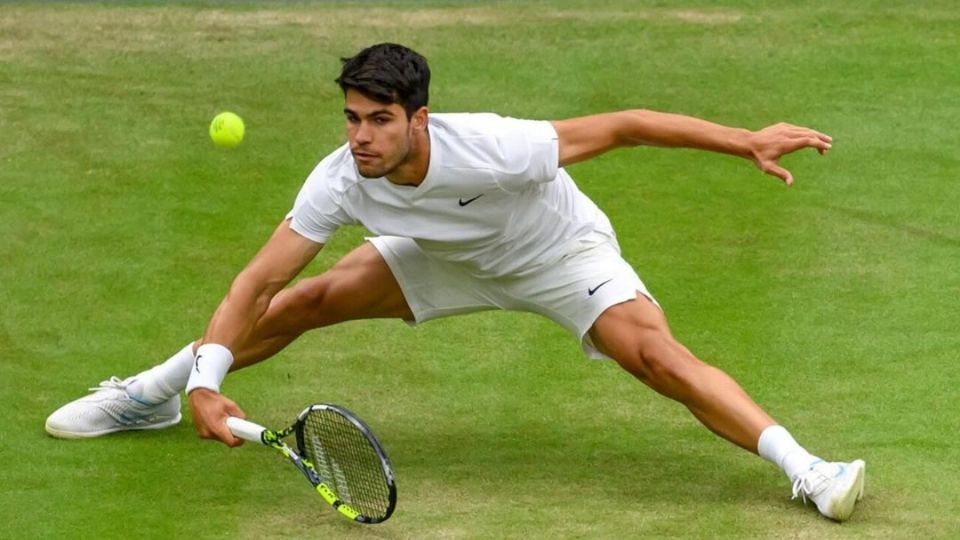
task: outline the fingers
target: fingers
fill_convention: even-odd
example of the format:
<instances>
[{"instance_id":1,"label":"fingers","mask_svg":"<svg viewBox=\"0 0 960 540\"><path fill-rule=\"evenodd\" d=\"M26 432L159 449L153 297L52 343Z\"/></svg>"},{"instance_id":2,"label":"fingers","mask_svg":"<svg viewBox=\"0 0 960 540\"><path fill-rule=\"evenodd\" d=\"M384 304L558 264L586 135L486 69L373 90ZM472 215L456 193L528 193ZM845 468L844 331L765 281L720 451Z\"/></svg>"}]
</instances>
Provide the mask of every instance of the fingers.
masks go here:
<instances>
[{"instance_id":1,"label":"fingers","mask_svg":"<svg viewBox=\"0 0 960 540\"><path fill-rule=\"evenodd\" d=\"M229 447L237 447L245 443L243 439L235 437L229 429L225 421L219 425L215 434L215 438Z\"/></svg>"},{"instance_id":2,"label":"fingers","mask_svg":"<svg viewBox=\"0 0 960 540\"><path fill-rule=\"evenodd\" d=\"M781 123L770 127L781 131L788 136L796 138L803 137L814 137L828 143L832 143L832 137L826 134L810 128L785 123Z\"/></svg>"},{"instance_id":3,"label":"fingers","mask_svg":"<svg viewBox=\"0 0 960 540\"><path fill-rule=\"evenodd\" d=\"M816 148L820 154L825 154L832 146L832 138L828 135L809 128L805 128L792 126L788 136L796 145L795 150L806 147Z\"/></svg>"},{"instance_id":4,"label":"fingers","mask_svg":"<svg viewBox=\"0 0 960 540\"><path fill-rule=\"evenodd\" d=\"M781 179L788 187L793 185L794 180L792 174L786 169L775 162L769 162L761 163L760 167L763 172Z\"/></svg>"},{"instance_id":5,"label":"fingers","mask_svg":"<svg viewBox=\"0 0 960 540\"><path fill-rule=\"evenodd\" d=\"M783 156L805 148L812 148L822 155L832 148L832 137L824 133L808 128L785 123L780 123L767 127L754 134L752 159L763 172L779 178L788 186L792 186L794 180L792 174L778 164L778 160Z\"/></svg>"},{"instance_id":6,"label":"fingers","mask_svg":"<svg viewBox=\"0 0 960 540\"><path fill-rule=\"evenodd\" d=\"M786 134L779 147L774 146L779 155L785 155L806 148L815 148L819 153L823 154L832 148L832 138L805 128L792 133Z\"/></svg>"},{"instance_id":7,"label":"fingers","mask_svg":"<svg viewBox=\"0 0 960 540\"><path fill-rule=\"evenodd\" d=\"M224 418L220 425L223 429L225 434L229 436L229 440L219 439L231 447L241 446L245 441L241 438L235 437L226 424L226 418ZM228 400L227 417L231 416L245 419L247 414L234 402L232 400Z\"/></svg>"},{"instance_id":8,"label":"fingers","mask_svg":"<svg viewBox=\"0 0 960 540\"><path fill-rule=\"evenodd\" d=\"M237 417L242 419L246 419L248 417L245 413L236 403L231 400L227 400L229 401L228 416L232 416Z\"/></svg>"},{"instance_id":9,"label":"fingers","mask_svg":"<svg viewBox=\"0 0 960 540\"><path fill-rule=\"evenodd\" d=\"M812 136L804 139L806 146L816 148L820 153L824 153L832 147L831 143L818 137Z\"/></svg>"},{"instance_id":10,"label":"fingers","mask_svg":"<svg viewBox=\"0 0 960 540\"><path fill-rule=\"evenodd\" d=\"M802 128L798 127L797 130L799 130L798 136L807 137L811 137L816 139L821 142L828 144L832 143L832 138L828 135L818 131L808 128Z\"/></svg>"},{"instance_id":11,"label":"fingers","mask_svg":"<svg viewBox=\"0 0 960 540\"><path fill-rule=\"evenodd\" d=\"M193 417L195 430L201 438L217 440L231 447L240 446L245 441L234 436L226 424L226 419L230 416L245 418L245 414L236 403L220 394L204 388L198 388L191 392L189 396Z\"/></svg>"},{"instance_id":12,"label":"fingers","mask_svg":"<svg viewBox=\"0 0 960 540\"><path fill-rule=\"evenodd\" d=\"M781 147L785 154L806 147L816 148L820 153L824 153L832 147L833 140L831 136L813 129L785 123L780 123L768 127L758 132L761 147Z\"/></svg>"},{"instance_id":13,"label":"fingers","mask_svg":"<svg viewBox=\"0 0 960 540\"><path fill-rule=\"evenodd\" d=\"M201 434L201 438L217 440L230 447L236 447L243 444L245 440L235 437L226 425L226 421L225 418L222 422L218 422L208 427L206 434L207 435Z\"/></svg>"},{"instance_id":14,"label":"fingers","mask_svg":"<svg viewBox=\"0 0 960 540\"><path fill-rule=\"evenodd\" d=\"M229 447L236 447L241 445L246 441L233 435L226 423L226 419L231 416L242 418L246 418L245 414L236 403L228 398L222 396L223 414L218 416L217 420L211 428L215 431L215 437Z\"/></svg>"}]
</instances>

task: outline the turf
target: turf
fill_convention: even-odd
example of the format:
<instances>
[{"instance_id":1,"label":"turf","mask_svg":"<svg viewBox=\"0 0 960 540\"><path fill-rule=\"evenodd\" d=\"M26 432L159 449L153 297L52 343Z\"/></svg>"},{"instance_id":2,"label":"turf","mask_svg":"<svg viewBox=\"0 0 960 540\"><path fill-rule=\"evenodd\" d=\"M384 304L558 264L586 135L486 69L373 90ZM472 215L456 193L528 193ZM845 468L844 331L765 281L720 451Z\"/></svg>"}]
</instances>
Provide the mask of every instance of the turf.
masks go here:
<instances>
[{"instance_id":1,"label":"turf","mask_svg":"<svg viewBox=\"0 0 960 540\"><path fill-rule=\"evenodd\" d=\"M923 2L606 2L222 4L3 4L0 10L0 388L6 412L0 419L0 536L17 538L112 537L167 538L613 538L640 537L820 538L951 538L960 530L960 455L956 448L958 250L959 100L960 14L952 1ZM710 435L678 405L660 398L609 363L587 361L564 331L533 314L487 313L410 328L393 320L352 323L310 334L269 362L230 377L223 389L263 424L281 424L313 400L343 403L366 419L380 435L397 468L400 502L394 519L376 528L355 527L324 507L282 459L252 445L232 450L195 438L189 419L169 430L76 442L55 441L42 431L45 415L110 375L129 375L163 359L200 333L231 279L284 216L308 171L343 139L342 98L333 82L340 57L386 39L409 44L430 58L434 74L432 111L493 111L521 117L554 118L633 107L681 112L754 129L782 120L813 126L835 136L834 149L824 158L808 152L783 159L798 181L790 190L734 158L661 148L619 151L571 169L580 186L612 217L626 255L666 309L676 335L700 356L728 371L811 450L831 459L864 458L868 464L867 496L850 522L837 526L790 498L787 482L774 467ZM234 110L247 121L247 140L235 151L218 150L207 140L206 124L220 110ZM308 272L317 273L362 240L361 228L340 231Z\"/></svg>"}]
</instances>

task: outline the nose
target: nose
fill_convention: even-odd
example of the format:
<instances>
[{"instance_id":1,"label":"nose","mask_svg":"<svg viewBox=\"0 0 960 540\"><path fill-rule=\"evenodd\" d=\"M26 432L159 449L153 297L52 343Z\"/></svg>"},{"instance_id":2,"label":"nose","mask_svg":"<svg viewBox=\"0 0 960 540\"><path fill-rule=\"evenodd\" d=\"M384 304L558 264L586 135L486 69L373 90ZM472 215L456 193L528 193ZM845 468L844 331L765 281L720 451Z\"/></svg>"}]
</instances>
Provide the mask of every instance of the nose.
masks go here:
<instances>
[{"instance_id":1,"label":"nose","mask_svg":"<svg viewBox=\"0 0 960 540\"><path fill-rule=\"evenodd\" d=\"M354 137L356 144L361 145L370 143L372 140L372 130L367 122L361 121L358 125L355 132Z\"/></svg>"}]
</instances>

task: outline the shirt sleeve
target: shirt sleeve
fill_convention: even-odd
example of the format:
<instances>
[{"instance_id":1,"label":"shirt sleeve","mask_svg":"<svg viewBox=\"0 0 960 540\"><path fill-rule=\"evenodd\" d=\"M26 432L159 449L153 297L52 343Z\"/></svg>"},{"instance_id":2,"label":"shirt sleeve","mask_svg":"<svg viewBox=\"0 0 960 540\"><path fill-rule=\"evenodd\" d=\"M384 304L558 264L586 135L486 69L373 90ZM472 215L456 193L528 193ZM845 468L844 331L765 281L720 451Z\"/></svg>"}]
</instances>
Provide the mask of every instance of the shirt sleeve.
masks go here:
<instances>
[{"instance_id":1,"label":"shirt sleeve","mask_svg":"<svg viewBox=\"0 0 960 540\"><path fill-rule=\"evenodd\" d=\"M559 170L559 150L558 135L550 122L517 119L513 118L502 118L497 130L497 141L503 161L500 173L497 180L502 189L512 192L518 192L535 183L542 183L554 180Z\"/></svg>"},{"instance_id":2,"label":"shirt sleeve","mask_svg":"<svg viewBox=\"0 0 960 540\"><path fill-rule=\"evenodd\" d=\"M291 210L286 217L290 222L291 229L305 237L317 243L326 243L336 230L341 226L355 222L343 207L342 202L342 193L337 193L329 176L324 162L321 162L308 177L300 191Z\"/></svg>"}]
</instances>

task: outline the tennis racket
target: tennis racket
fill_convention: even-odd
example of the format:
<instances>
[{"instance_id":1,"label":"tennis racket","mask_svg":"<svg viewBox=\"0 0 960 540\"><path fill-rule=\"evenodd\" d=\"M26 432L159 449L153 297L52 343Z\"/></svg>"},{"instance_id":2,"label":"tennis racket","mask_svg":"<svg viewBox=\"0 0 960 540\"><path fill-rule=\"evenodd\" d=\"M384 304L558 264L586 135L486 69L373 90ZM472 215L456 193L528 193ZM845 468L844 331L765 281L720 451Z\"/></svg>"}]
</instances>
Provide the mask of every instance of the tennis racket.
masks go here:
<instances>
[{"instance_id":1,"label":"tennis racket","mask_svg":"<svg viewBox=\"0 0 960 540\"><path fill-rule=\"evenodd\" d=\"M345 517L359 523L372 524L383 522L391 516L396 506L396 489L392 469L382 446L365 423L345 408L330 404L314 404L302 411L292 425L280 431L273 431L250 421L234 417L227 418L227 426L236 437L275 448L284 454L305 476L324 500ZM298 451L295 451L281 439L295 433Z\"/></svg>"}]
</instances>

